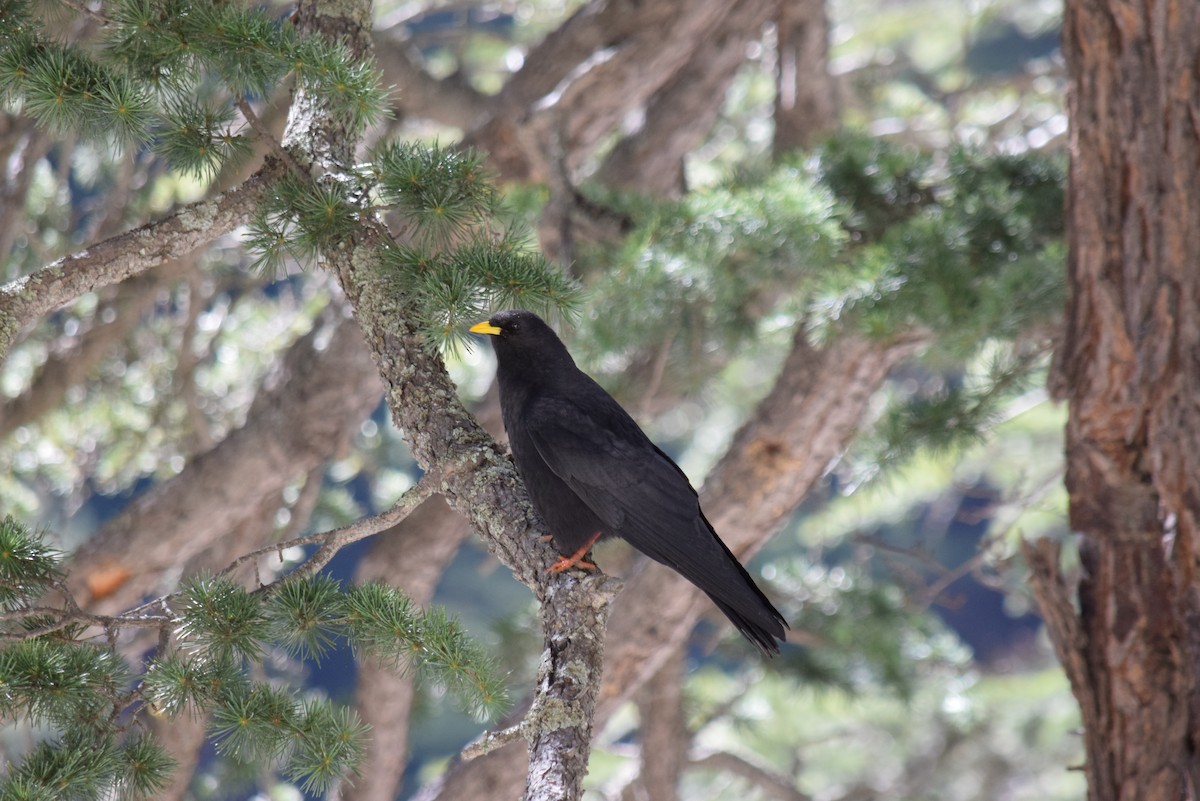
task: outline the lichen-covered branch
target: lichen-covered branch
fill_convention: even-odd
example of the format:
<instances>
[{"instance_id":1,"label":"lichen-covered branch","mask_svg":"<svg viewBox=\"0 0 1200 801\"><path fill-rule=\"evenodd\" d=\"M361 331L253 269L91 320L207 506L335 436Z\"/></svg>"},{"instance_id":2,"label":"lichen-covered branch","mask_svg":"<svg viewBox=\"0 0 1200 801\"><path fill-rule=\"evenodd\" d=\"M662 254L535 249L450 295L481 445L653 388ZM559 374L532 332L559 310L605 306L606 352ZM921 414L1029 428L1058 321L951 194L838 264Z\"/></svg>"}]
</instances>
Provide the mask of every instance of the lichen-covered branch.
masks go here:
<instances>
[{"instance_id":1,"label":"lichen-covered branch","mask_svg":"<svg viewBox=\"0 0 1200 801\"><path fill-rule=\"evenodd\" d=\"M387 282L378 256L390 234L366 218L354 240L324 254L326 266L337 278L355 314L386 388L386 400L418 463L427 471L443 470L439 488L451 506L467 517L493 554L541 601L546 650L533 706L527 795L531 798L579 799L590 753L591 727L603 655L603 636L614 583L602 575L547 574L547 569L557 556L545 541L512 462L462 405L439 353L420 334L407 301ZM331 114L324 98L300 89L295 98L284 139L285 146L302 154L323 171L336 172L352 161L355 136ZM300 32L339 39L359 56L370 57L370 2L330 3L308 0L300 4L294 19Z\"/></svg>"},{"instance_id":2,"label":"lichen-covered branch","mask_svg":"<svg viewBox=\"0 0 1200 801\"><path fill-rule=\"evenodd\" d=\"M533 705L525 726L529 741L530 762L526 780L527 798L579 799L590 752L592 724L603 661L603 644L608 612L617 583L604 575L550 574L546 571L558 556L541 538L544 533L533 513L511 460L463 407L438 353L426 344L409 318L402 300L389 291L373 260L373 249L364 245L351 258L331 258L386 383L388 403L418 462L429 471L447 463L465 466L445 474L439 487L451 506L469 519L492 553L532 590L541 604L545 650Z\"/></svg>"}]
</instances>

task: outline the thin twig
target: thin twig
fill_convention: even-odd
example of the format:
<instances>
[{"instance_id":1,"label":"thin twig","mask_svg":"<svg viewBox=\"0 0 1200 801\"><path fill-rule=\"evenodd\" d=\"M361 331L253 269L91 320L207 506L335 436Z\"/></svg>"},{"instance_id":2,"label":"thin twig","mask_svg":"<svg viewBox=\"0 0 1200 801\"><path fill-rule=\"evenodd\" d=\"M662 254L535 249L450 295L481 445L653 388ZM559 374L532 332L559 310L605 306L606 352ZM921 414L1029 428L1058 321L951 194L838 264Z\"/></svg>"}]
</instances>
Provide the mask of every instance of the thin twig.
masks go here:
<instances>
[{"instance_id":1,"label":"thin twig","mask_svg":"<svg viewBox=\"0 0 1200 801\"><path fill-rule=\"evenodd\" d=\"M526 738L527 728L525 720L520 722L503 730L492 732L486 732L477 739L464 747L460 755L463 761L469 761L487 754L516 740Z\"/></svg>"},{"instance_id":2,"label":"thin twig","mask_svg":"<svg viewBox=\"0 0 1200 801\"><path fill-rule=\"evenodd\" d=\"M270 553L283 551L289 548L315 544L320 546L316 552L297 567L281 578L258 589L259 592L269 591L281 581L301 578L313 575L325 566L342 547L374 535L394 526L405 518L430 496L451 470L444 469L428 472L391 507L383 512L340 528L295 538L260 548L240 556L217 575L226 575L244 563Z\"/></svg>"},{"instance_id":3,"label":"thin twig","mask_svg":"<svg viewBox=\"0 0 1200 801\"><path fill-rule=\"evenodd\" d=\"M55 633L76 624L100 627L107 631L121 626L148 628L161 628L169 623L170 619L165 616L141 616L128 614L119 616L98 615L86 612L81 608L70 593L64 582L60 580L50 585L63 596L65 608L49 607L33 607L9 611L0 615L0 620L15 620L38 614L56 615L58 619L33 629L13 632L0 632L0 641L23 641Z\"/></svg>"}]
</instances>

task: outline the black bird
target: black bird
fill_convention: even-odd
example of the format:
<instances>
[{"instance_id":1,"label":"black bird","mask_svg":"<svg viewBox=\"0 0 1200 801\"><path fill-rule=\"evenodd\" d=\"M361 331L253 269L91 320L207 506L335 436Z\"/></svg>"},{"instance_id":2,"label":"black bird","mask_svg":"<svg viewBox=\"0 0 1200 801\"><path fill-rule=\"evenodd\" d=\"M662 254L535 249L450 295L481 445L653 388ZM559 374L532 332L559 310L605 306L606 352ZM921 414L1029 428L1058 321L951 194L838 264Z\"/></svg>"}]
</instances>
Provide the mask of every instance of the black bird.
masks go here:
<instances>
[{"instance_id":1,"label":"black bird","mask_svg":"<svg viewBox=\"0 0 1200 801\"><path fill-rule=\"evenodd\" d=\"M584 557L596 541L605 536L620 537L651 558L674 569L706 593L743 635L769 655L778 652L787 624L712 528L701 510L697 493L681 469L646 436L630 415L595 381L578 369L565 346L546 323L528 310L509 310L471 327L470 332L489 335L498 361L498 376L502 414L515 464L526 485L533 505L549 528L555 547L565 556L550 569L559 572L574 567L594 568Z\"/></svg>"}]
</instances>

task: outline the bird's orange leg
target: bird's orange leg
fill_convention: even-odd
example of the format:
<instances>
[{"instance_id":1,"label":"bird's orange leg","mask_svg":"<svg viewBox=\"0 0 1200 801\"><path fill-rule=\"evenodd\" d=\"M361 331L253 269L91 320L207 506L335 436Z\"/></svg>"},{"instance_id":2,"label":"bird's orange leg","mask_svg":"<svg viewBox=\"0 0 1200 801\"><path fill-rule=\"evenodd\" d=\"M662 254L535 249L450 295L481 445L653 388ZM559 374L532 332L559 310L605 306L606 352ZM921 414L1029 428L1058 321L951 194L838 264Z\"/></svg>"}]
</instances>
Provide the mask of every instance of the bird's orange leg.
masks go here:
<instances>
[{"instance_id":1,"label":"bird's orange leg","mask_svg":"<svg viewBox=\"0 0 1200 801\"><path fill-rule=\"evenodd\" d=\"M597 531L583 546L570 556L563 556L556 562L548 568L546 572L560 573L573 567L578 567L585 570L593 570L598 569L594 563L582 559L601 536L601 532Z\"/></svg>"}]
</instances>

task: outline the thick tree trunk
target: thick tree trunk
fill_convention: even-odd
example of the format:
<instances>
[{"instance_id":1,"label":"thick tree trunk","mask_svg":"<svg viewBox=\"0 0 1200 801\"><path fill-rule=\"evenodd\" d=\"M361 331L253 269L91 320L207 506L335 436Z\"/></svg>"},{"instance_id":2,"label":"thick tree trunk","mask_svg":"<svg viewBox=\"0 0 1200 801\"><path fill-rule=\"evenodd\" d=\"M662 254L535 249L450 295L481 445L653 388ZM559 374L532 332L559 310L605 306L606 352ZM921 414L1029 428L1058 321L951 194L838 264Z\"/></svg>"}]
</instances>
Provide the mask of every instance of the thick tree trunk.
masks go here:
<instances>
[{"instance_id":1,"label":"thick tree trunk","mask_svg":"<svg viewBox=\"0 0 1200 801\"><path fill-rule=\"evenodd\" d=\"M1082 535L1078 611L1071 607L1049 549L1030 549L1038 595L1083 714L1089 795L1093 801L1171 801L1197 797L1196 750L1200 737L1200 696L1195 668L1200 658L1200 598L1196 586L1200 504L1200 228L1200 5L1193 0L1071 0L1065 9L1064 44L1072 80L1069 268L1071 287L1066 336L1054 379L1058 393L1069 400L1067 451L1071 526Z\"/></svg>"}]
</instances>

